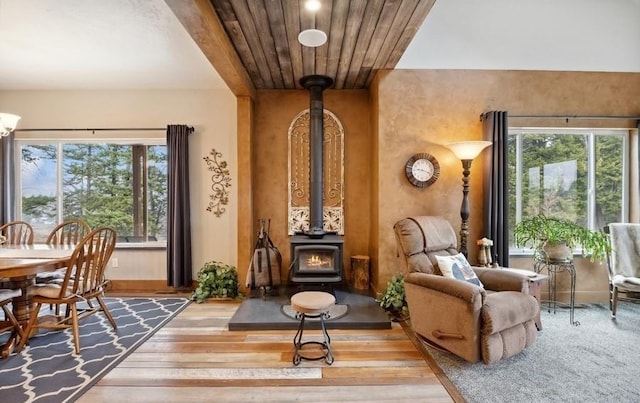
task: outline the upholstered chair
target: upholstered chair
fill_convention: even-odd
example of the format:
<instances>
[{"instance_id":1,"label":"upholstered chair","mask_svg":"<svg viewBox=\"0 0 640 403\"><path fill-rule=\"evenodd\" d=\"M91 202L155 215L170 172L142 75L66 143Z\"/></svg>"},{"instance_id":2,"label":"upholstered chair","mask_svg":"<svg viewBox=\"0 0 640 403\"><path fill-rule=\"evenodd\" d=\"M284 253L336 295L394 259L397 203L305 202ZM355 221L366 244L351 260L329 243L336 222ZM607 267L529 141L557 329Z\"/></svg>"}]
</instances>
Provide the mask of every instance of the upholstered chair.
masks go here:
<instances>
[{"instance_id":1,"label":"upholstered chair","mask_svg":"<svg viewBox=\"0 0 640 403\"><path fill-rule=\"evenodd\" d=\"M468 267L470 273L462 279L443 276L438 263L438 258L442 261L460 258L456 249L457 237L451 225L444 217L420 216L400 220L394 226L398 251L405 276L405 289L412 327L416 333L428 342L445 349L470 362L483 361L486 365L518 354L535 342L537 335L535 319L539 311L539 304L536 299L528 294L528 280L525 275L491 268Z\"/></svg>"},{"instance_id":2,"label":"upholstered chair","mask_svg":"<svg viewBox=\"0 0 640 403\"><path fill-rule=\"evenodd\" d=\"M640 301L640 224L636 223L612 223L605 227L605 232L610 233L610 242L611 250L607 255L607 263L609 283L609 304L612 319L616 318L618 300L631 301Z\"/></svg>"}]
</instances>

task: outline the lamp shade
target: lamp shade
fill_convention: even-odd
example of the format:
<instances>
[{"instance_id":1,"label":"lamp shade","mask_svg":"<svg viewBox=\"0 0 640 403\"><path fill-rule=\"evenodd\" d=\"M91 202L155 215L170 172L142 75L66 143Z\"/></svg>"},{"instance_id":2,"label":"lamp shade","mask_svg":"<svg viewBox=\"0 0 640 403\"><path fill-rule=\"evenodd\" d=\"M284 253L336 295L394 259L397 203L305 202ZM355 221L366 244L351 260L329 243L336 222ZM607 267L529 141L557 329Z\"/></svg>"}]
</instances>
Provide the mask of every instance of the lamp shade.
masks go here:
<instances>
[{"instance_id":1,"label":"lamp shade","mask_svg":"<svg viewBox=\"0 0 640 403\"><path fill-rule=\"evenodd\" d=\"M309 11L314 12L318 11L321 7L321 4L319 0L307 0L305 3L305 8Z\"/></svg>"},{"instance_id":2,"label":"lamp shade","mask_svg":"<svg viewBox=\"0 0 640 403\"><path fill-rule=\"evenodd\" d=\"M461 142L457 142L451 143L444 145L448 148L461 160L472 160L478 156L481 151L492 144L491 142L487 141L465 141Z\"/></svg>"},{"instance_id":3,"label":"lamp shade","mask_svg":"<svg viewBox=\"0 0 640 403\"><path fill-rule=\"evenodd\" d=\"M298 36L298 41L303 45L307 47L317 47L323 45L327 41L327 37L326 33L320 30L316 29L308 29L301 32Z\"/></svg>"},{"instance_id":4,"label":"lamp shade","mask_svg":"<svg viewBox=\"0 0 640 403\"><path fill-rule=\"evenodd\" d=\"M21 117L13 114L7 113L0 113L0 136L6 136L16 128L17 124Z\"/></svg>"}]
</instances>

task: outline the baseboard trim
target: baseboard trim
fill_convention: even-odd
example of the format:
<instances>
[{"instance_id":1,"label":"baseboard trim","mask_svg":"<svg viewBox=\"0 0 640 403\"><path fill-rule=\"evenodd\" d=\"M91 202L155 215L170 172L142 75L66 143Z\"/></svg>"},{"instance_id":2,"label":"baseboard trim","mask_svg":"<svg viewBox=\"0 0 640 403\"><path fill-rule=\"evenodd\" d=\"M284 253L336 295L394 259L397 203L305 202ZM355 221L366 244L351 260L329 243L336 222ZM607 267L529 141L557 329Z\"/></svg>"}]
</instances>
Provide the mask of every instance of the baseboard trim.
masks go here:
<instances>
[{"instance_id":1,"label":"baseboard trim","mask_svg":"<svg viewBox=\"0 0 640 403\"><path fill-rule=\"evenodd\" d=\"M143 292L166 293L168 294L190 292L197 286L196 282L193 282L192 288L182 287L176 287L168 286L166 280L111 280L108 292L115 292L136 291Z\"/></svg>"}]
</instances>

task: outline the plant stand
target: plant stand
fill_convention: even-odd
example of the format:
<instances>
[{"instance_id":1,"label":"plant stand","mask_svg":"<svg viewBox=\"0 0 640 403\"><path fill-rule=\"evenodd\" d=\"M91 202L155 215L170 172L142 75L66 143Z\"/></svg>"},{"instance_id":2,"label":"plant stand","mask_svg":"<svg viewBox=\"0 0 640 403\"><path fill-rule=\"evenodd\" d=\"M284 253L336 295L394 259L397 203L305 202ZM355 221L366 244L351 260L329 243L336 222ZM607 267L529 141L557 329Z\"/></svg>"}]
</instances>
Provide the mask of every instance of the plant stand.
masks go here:
<instances>
[{"instance_id":1,"label":"plant stand","mask_svg":"<svg viewBox=\"0 0 640 403\"><path fill-rule=\"evenodd\" d=\"M562 260L539 259L534 262L534 269L538 273L545 269L550 277L548 283L548 293L549 297L548 306L548 312L551 313L551 308L553 305L553 313L556 313L557 298L556 295L556 281L557 273L564 271L569 272L570 278L570 323L575 326L580 325L580 322L574 320L575 296L576 270L572 259Z\"/></svg>"}]
</instances>

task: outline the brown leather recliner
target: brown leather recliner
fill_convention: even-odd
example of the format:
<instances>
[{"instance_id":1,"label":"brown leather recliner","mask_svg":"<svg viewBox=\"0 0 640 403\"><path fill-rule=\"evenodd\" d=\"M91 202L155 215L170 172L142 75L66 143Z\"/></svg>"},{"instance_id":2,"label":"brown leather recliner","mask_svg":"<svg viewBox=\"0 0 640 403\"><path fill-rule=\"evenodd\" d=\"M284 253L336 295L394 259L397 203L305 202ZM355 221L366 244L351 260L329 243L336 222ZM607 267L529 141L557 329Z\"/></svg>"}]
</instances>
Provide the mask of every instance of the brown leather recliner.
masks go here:
<instances>
[{"instance_id":1,"label":"brown leather recliner","mask_svg":"<svg viewBox=\"0 0 640 403\"><path fill-rule=\"evenodd\" d=\"M498 269L473 267L474 271L482 283L484 288L466 281L442 276L437 265L436 255L454 255L458 253L456 235L450 223L441 217L419 216L400 220L394 226L398 249L405 272L405 289L412 327L416 333L431 342L470 362L483 361L486 365L515 355L533 344L536 340L537 332L534 320L539 311L539 304L536 299L528 294L528 278L523 275Z\"/></svg>"}]
</instances>

